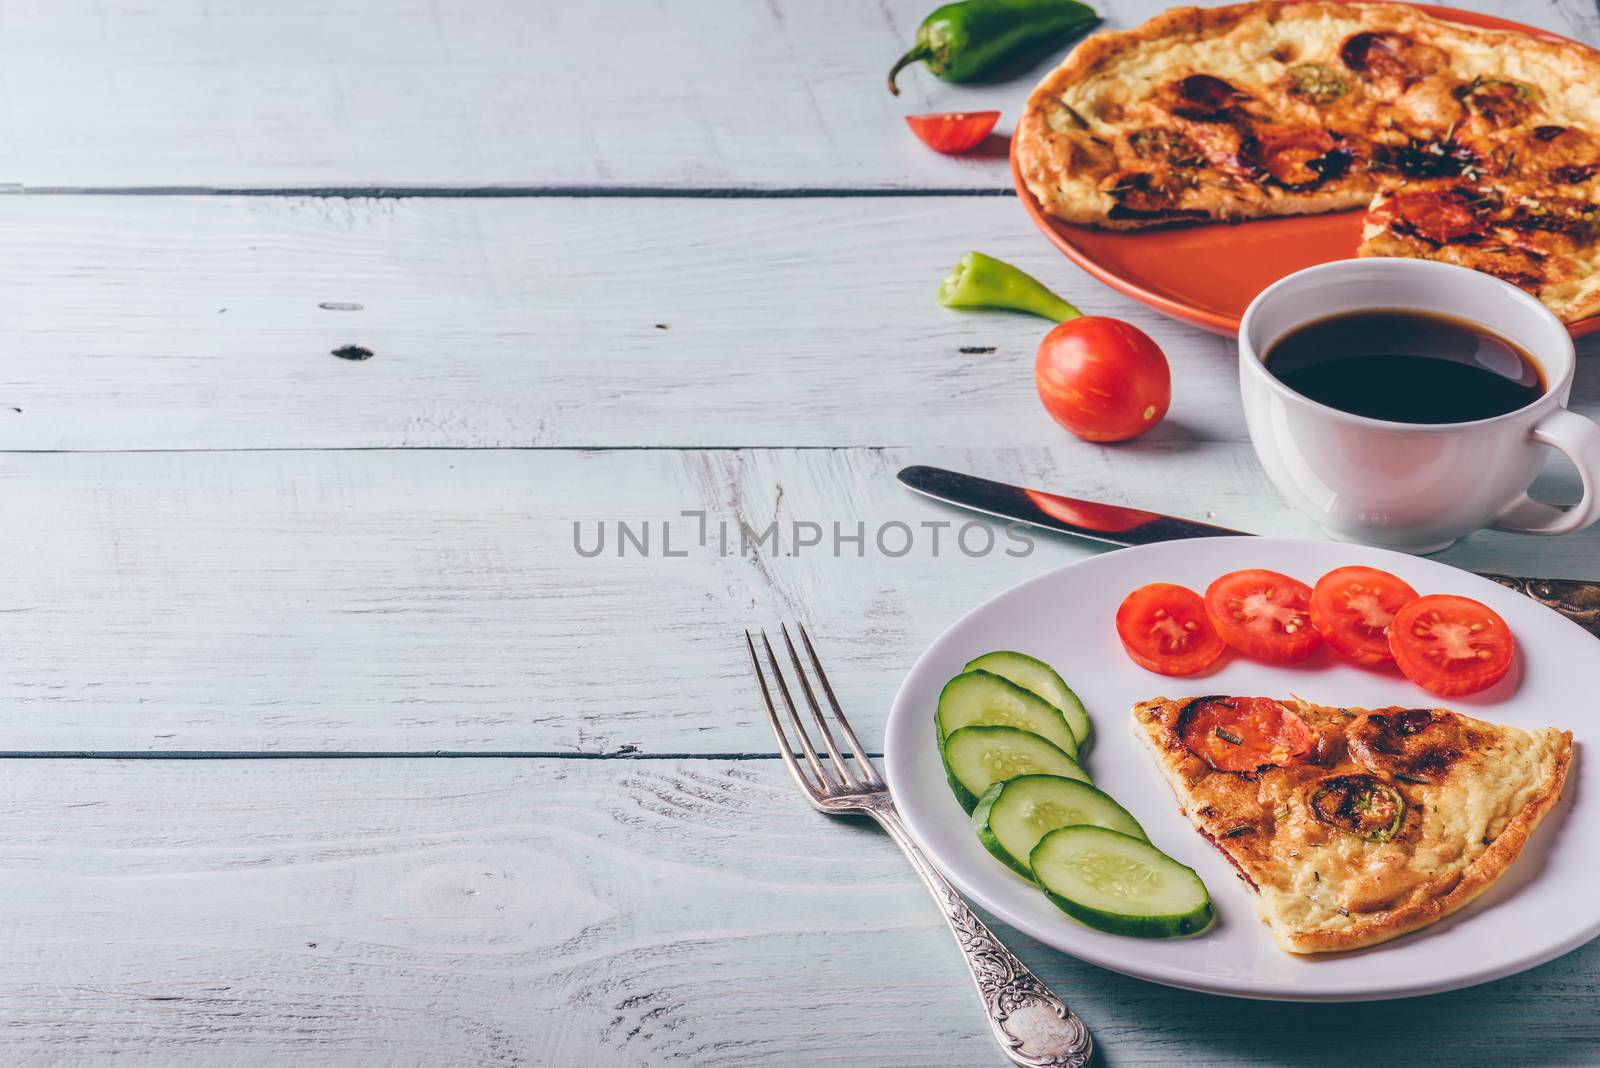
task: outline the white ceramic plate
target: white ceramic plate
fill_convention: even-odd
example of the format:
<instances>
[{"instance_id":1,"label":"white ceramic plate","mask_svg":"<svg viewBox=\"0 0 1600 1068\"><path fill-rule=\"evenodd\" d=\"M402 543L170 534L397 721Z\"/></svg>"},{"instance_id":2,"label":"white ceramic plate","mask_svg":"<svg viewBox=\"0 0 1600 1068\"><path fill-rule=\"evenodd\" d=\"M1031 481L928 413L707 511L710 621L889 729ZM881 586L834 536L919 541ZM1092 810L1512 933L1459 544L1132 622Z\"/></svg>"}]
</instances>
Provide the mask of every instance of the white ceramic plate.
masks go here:
<instances>
[{"instance_id":1,"label":"white ceramic plate","mask_svg":"<svg viewBox=\"0 0 1600 1068\"><path fill-rule=\"evenodd\" d=\"M917 661L896 696L886 731L885 760L893 793L911 830L936 863L966 895L1007 923L1072 956L1133 976L1182 988L1246 997L1309 1001L1375 1000L1440 992L1504 977L1554 958L1600 935L1600 800L1582 790L1584 752L1600 713L1600 644L1578 626L1520 594L1434 561L1358 546L1261 538L1222 538L1169 543L1105 553L1029 580L982 604L949 627ZM1178 812L1169 788L1130 729L1130 707L1136 700L1207 693L1285 695L1292 692L1317 704L1367 706L1442 704L1481 718L1525 727L1556 726L1572 730L1578 745L1564 794L1511 870L1472 905L1427 929L1367 950L1307 958L1282 953L1254 914L1250 892ZM1100 933L1077 924L983 850L946 783L936 745L933 714L941 686L971 658L997 648L1022 651L1050 662L1085 701L1096 733L1085 763L1096 781L1140 821L1156 845L1200 873L1214 898L1218 921L1202 935L1186 939L1145 940ZM1234 656L1212 675L1186 681L1147 673L1127 659L1114 632L1114 613L1126 593L1147 582L1168 581L1202 591L1215 576L1243 567L1270 567L1312 583L1328 569L1362 563L1397 573L1422 593L1455 593L1479 599L1504 616L1520 645L1509 677L1488 691L1462 698L1434 699L1396 673L1354 667L1322 649L1301 666L1273 666Z\"/></svg>"}]
</instances>

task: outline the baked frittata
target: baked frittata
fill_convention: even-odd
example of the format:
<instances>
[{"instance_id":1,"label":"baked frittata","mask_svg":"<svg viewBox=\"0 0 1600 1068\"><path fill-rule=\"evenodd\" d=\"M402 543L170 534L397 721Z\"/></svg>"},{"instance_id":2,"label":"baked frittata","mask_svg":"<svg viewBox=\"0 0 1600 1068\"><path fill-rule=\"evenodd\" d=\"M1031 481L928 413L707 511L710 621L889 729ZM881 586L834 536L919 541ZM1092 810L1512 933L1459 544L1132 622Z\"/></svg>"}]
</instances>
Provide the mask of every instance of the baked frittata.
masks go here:
<instances>
[{"instance_id":1,"label":"baked frittata","mask_svg":"<svg viewBox=\"0 0 1600 1068\"><path fill-rule=\"evenodd\" d=\"M1255 893L1258 912L1284 950L1305 955L1374 945L1430 924L1471 902L1511 866L1540 821L1559 798L1573 751L1570 732L1547 728L1532 731L1482 721L1441 708L1337 708L1269 698L1202 696L1175 700L1159 697L1133 706L1133 729L1149 746L1189 820L1227 857Z\"/></svg>"},{"instance_id":2,"label":"baked frittata","mask_svg":"<svg viewBox=\"0 0 1600 1068\"><path fill-rule=\"evenodd\" d=\"M1176 8L1130 31L1101 33L1085 40L1033 91L1015 134L1020 174L1045 211L1066 221L1119 229L1201 220L1239 220L1371 206L1359 254L1442 259L1497 275L1536 294L1566 322L1600 312L1600 52L1580 45L1441 21L1404 4L1261 1L1212 9Z\"/></svg>"}]
</instances>

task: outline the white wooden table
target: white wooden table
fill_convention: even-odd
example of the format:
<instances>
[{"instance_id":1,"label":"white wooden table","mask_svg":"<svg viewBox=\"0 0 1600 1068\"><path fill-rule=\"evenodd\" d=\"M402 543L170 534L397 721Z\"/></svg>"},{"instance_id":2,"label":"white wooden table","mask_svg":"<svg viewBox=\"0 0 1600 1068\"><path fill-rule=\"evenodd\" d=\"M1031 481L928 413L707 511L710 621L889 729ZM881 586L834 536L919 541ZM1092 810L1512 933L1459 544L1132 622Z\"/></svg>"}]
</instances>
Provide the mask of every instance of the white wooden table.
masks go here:
<instances>
[{"instance_id":1,"label":"white wooden table","mask_svg":"<svg viewBox=\"0 0 1600 1068\"><path fill-rule=\"evenodd\" d=\"M736 525L960 520L896 486L899 465L929 462L1284 535L1315 533L1271 494L1244 440L1229 343L1163 319L1074 270L1035 233L1010 193L1004 160L937 158L908 137L902 113L1001 106L1008 126L1036 72L973 90L910 74L897 101L881 79L933 0L522 5L494 0L103 0L51 3L0 2L0 184L0 324L0 752L0 1020L7 1063L781 1064L998 1064L952 942L904 862L881 834L813 815L788 784L749 688L739 631L798 617L813 627L851 715L876 747L892 689L917 652L964 608L1015 581L1093 550L1043 539L1030 557L853 553L662 556L659 525L696 510ZM1090 1022L1109 1065L1584 1064L1600 1063L1600 947L1470 992L1377 1006L1264 1005L1170 991L1076 963L1012 933L1010 941ZM1032 393L1035 319L946 313L931 300L937 279L969 247L1019 263L1086 308L1140 323L1172 357L1173 413L1147 438L1112 449L1077 443L1049 422ZM1600 574L1600 532L1546 542L1482 533L1444 555L1460 566L1558 576ZM1600 18L1589 1L1472 3L1599 44ZM657 528L651 554L580 556L572 537L620 520ZM1098 0L1113 26L1154 13L1151 0ZM1600 412L1600 365L1581 367L1575 407ZM1552 467L1546 492L1572 493L1573 476Z\"/></svg>"}]
</instances>

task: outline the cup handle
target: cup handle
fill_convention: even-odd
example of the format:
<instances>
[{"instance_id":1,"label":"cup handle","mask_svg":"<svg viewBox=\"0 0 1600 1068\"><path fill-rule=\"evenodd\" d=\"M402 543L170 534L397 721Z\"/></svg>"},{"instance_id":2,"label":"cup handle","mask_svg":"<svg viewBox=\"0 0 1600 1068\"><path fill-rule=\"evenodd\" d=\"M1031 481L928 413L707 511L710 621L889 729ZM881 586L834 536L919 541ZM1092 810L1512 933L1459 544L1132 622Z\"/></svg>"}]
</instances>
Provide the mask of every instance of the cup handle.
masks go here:
<instances>
[{"instance_id":1,"label":"cup handle","mask_svg":"<svg viewBox=\"0 0 1600 1068\"><path fill-rule=\"evenodd\" d=\"M1579 472L1583 493L1579 503L1564 509L1534 500L1524 493L1496 517L1492 524L1494 529L1520 533L1543 535L1560 535L1580 530L1600 519L1600 424L1566 409L1558 408L1542 419L1528 433L1533 441L1559 450L1567 456Z\"/></svg>"}]
</instances>

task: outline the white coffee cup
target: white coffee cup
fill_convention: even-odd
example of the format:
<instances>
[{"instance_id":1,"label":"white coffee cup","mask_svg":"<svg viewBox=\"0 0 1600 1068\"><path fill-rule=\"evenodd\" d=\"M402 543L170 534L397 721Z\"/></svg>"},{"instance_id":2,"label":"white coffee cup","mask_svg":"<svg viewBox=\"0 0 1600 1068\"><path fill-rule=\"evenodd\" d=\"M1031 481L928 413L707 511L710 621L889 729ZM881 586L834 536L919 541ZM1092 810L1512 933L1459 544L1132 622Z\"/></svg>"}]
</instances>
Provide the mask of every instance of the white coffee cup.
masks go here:
<instances>
[{"instance_id":1,"label":"white coffee cup","mask_svg":"<svg viewBox=\"0 0 1600 1068\"><path fill-rule=\"evenodd\" d=\"M1532 295L1489 275L1452 265L1420 260L1369 258L1332 262L1298 271L1269 286L1250 303L1240 324L1241 389L1248 428L1256 453L1273 483L1288 501L1313 517L1331 537L1421 553L1434 552L1482 526L1545 536L1574 532L1600 519L1600 425L1565 408L1576 372L1573 339L1560 321ZM1487 419L1453 424L1406 424L1354 415L1316 402L1290 388L1268 371L1263 361L1274 343L1295 328L1328 316L1364 309L1414 310L1466 320L1510 340L1536 359L1547 387L1543 395L1523 408ZM1564 510L1530 499L1526 492L1544 462L1546 446L1563 451L1580 472L1584 497Z\"/></svg>"}]
</instances>

